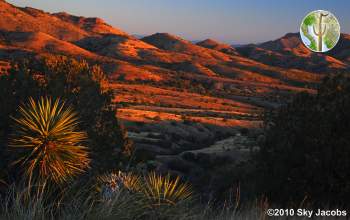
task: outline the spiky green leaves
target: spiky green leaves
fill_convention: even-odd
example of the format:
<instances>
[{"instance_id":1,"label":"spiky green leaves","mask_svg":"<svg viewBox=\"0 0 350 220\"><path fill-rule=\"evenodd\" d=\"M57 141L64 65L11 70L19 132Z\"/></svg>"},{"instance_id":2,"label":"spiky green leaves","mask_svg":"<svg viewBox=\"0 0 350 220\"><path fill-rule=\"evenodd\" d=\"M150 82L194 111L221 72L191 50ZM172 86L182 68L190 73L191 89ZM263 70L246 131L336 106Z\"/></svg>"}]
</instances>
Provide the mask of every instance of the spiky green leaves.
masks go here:
<instances>
[{"instance_id":1,"label":"spiky green leaves","mask_svg":"<svg viewBox=\"0 0 350 220\"><path fill-rule=\"evenodd\" d=\"M124 189L134 193L141 193L147 202L147 206L154 207L165 205L175 205L178 203L188 200L192 197L192 190L189 184L181 182L179 177L172 179L169 174L164 176L156 173L155 172L151 172L144 176L140 176L132 173L123 173L119 171L104 175L99 177L98 181L107 192L113 192ZM104 193L100 186L98 191ZM107 197L111 199L112 193L111 196Z\"/></svg>"},{"instance_id":2,"label":"spiky green leaves","mask_svg":"<svg viewBox=\"0 0 350 220\"><path fill-rule=\"evenodd\" d=\"M316 23L316 18L314 14L309 14L304 20L304 22L303 20L304 25L308 26L312 25Z\"/></svg>"},{"instance_id":3,"label":"spiky green leaves","mask_svg":"<svg viewBox=\"0 0 350 220\"><path fill-rule=\"evenodd\" d=\"M104 175L98 178L97 186L97 190L100 194L102 201L108 203L103 203L103 207L106 207L110 205L117 206L124 202L125 199L129 199L128 203L135 206L132 211L137 211L132 214L135 216L142 216L146 219L178 219L177 216L183 216L184 212L188 211L189 204L191 204L193 191L189 184L182 182L179 177L173 178L169 175L162 175L152 172L143 175L139 175L132 173L124 173L119 171Z\"/></svg>"},{"instance_id":4,"label":"spiky green leaves","mask_svg":"<svg viewBox=\"0 0 350 220\"><path fill-rule=\"evenodd\" d=\"M89 167L90 160L88 154L87 148L82 145L87 136L85 132L78 131L78 117L71 107L66 107L64 102L62 102L58 99L54 100L43 97L36 101L30 98L28 103L22 105L19 109L19 116L13 119L15 123L14 127L15 131L11 140L10 145L19 155L14 164L19 164L23 167L25 175L28 179L29 185L33 180L41 182L52 181L56 183L66 182L72 177L83 172Z\"/></svg>"},{"instance_id":5,"label":"spiky green leaves","mask_svg":"<svg viewBox=\"0 0 350 220\"><path fill-rule=\"evenodd\" d=\"M158 206L166 204L170 205L174 205L178 203L178 202L182 202L187 200L191 198L192 191L189 185L185 183L181 183L179 176L174 180L171 179L170 175L163 176L159 175L154 172L150 172L145 178L144 184L142 188L143 193L150 202L148 203L154 206Z\"/></svg>"}]
</instances>

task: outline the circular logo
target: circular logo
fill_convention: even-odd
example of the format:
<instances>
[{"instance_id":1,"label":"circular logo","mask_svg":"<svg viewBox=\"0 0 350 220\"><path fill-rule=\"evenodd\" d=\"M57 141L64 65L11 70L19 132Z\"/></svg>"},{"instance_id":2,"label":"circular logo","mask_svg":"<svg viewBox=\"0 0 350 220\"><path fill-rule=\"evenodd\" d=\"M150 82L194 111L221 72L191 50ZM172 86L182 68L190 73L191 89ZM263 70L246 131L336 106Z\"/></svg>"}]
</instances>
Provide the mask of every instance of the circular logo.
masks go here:
<instances>
[{"instance_id":1,"label":"circular logo","mask_svg":"<svg viewBox=\"0 0 350 220\"><path fill-rule=\"evenodd\" d=\"M326 52L330 50L335 47L339 40L340 36L340 25L337 19L333 14L328 11L322 10L318 10L310 13L304 18L300 27L300 31L301 39L305 46L311 50L315 52Z\"/></svg>"}]
</instances>

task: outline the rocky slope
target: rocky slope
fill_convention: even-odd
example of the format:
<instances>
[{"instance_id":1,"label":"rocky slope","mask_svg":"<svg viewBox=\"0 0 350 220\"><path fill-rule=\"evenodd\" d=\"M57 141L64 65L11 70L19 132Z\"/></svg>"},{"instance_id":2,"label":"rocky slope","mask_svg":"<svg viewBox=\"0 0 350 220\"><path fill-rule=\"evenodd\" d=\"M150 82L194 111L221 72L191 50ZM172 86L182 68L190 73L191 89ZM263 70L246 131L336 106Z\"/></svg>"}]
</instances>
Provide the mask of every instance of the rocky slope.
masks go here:
<instances>
[{"instance_id":1,"label":"rocky slope","mask_svg":"<svg viewBox=\"0 0 350 220\"><path fill-rule=\"evenodd\" d=\"M225 44L220 43L212 39L206 39L206 40L198 42L197 45L203 47L215 50L231 55L238 55L237 51L232 46Z\"/></svg>"},{"instance_id":2,"label":"rocky slope","mask_svg":"<svg viewBox=\"0 0 350 220\"><path fill-rule=\"evenodd\" d=\"M209 39L195 44L176 36L166 33L158 33L139 39L109 25L99 18L88 18L71 15L63 12L52 14L33 8L20 8L0 0L0 72L6 72L10 60L32 57L39 57L49 54L57 54L85 59L94 64L100 64L108 75L111 87L116 93L115 101L119 108L118 115L130 131L130 137L135 141L136 151L155 164L161 163L160 167L169 165L173 159L184 161L182 165L187 166L185 155L200 155L198 161L206 160L218 152L222 154L223 150L222 145L235 145L233 151L247 155L244 148L242 152L235 147L240 140L246 140L252 145L250 140L257 136L261 121L260 114L265 108L275 108L290 98L294 93L302 91L313 93L316 85L326 73L344 71L349 68L350 58L349 52L350 36L343 33L339 46L328 54L313 54L301 44L298 34L288 34L276 40L257 45L252 45L236 48ZM246 128L252 132L248 135L240 130ZM236 136L243 132L247 137Z\"/></svg>"},{"instance_id":3,"label":"rocky slope","mask_svg":"<svg viewBox=\"0 0 350 220\"><path fill-rule=\"evenodd\" d=\"M342 55L342 53L347 54L347 47L349 39L349 35L343 34L338 45L330 52L324 54L314 53L307 49L302 43L298 33L290 33L278 39L257 45L250 45L237 48L237 50L242 56L270 65L286 68L293 68L315 72L325 73L333 71L343 70L349 68L348 57L347 55Z\"/></svg>"}]
</instances>

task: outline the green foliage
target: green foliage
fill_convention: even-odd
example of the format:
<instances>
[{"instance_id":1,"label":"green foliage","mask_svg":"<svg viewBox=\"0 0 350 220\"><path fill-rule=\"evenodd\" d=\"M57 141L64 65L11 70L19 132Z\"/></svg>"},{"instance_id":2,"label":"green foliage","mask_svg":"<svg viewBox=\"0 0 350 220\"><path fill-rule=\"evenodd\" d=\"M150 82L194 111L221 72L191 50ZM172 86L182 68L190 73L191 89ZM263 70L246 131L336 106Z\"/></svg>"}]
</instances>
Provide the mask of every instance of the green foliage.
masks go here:
<instances>
[{"instance_id":1,"label":"green foliage","mask_svg":"<svg viewBox=\"0 0 350 220\"><path fill-rule=\"evenodd\" d=\"M329 48L333 48L334 44L327 36L324 40L324 42L328 49Z\"/></svg>"},{"instance_id":2,"label":"green foliage","mask_svg":"<svg viewBox=\"0 0 350 220\"><path fill-rule=\"evenodd\" d=\"M304 25L308 26L312 25L316 23L316 18L314 14L311 14L307 16L304 20Z\"/></svg>"},{"instance_id":3,"label":"green foliage","mask_svg":"<svg viewBox=\"0 0 350 220\"><path fill-rule=\"evenodd\" d=\"M316 41L313 39L309 40L311 41L310 48L315 51L317 50Z\"/></svg>"},{"instance_id":4,"label":"green foliage","mask_svg":"<svg viewBox=\"0 0 350 220\"><path fill-rule=\"evenodd\" d=\"M350 152L350 78L343 76L337 76L333 78L326 78L318 91L318 95L301 94L296 97L293 102L283 107L276 113L269 114L265 123L266 139L257 158L259 170L257 173L262 175L261 191L273 200L281 202L300 202L306 197L317 205L329 204L334 206L350 204L350 189L347 184L350 180L350 166L349 162Z\"/></svg>"},{"instance_id":5,"label":"green foliage","mask_svg":"<svg viewBox=\"0 0 350 220\"><path fill-rule=\"evenodd\" d=\"M88 166L90 161L86 147L81 144L86 140L86 136L85 132L78 131L78 120L77 115L71 107L66 107L65 104L58 99L54 101L52 99L43 97L36 101L30 98L28 103L19 108L19 117L13 118L15 122L14 134L11 136L10 146L16 153L17 158L14 164L19 164L23 167L23 171L28 179L29 187L33 181L40 184L44 184L47 181L58 183L66 182L71 177L83 172Z\"/></svg>"}]
</instances>

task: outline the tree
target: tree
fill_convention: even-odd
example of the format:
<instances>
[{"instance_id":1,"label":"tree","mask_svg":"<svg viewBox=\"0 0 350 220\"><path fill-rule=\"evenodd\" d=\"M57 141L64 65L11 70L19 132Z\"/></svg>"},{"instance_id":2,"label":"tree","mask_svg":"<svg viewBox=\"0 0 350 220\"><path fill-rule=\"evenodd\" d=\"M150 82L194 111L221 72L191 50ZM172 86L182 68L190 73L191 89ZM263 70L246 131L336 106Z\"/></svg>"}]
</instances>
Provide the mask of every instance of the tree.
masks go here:
<instances>
[{"instance_id":1,"label":"tree","mask_svg":"<svg viewBox=\"0 0 350 220\"><path fill-rule=\"evenodd\" d=\"M62 56L48 56L38 60L30 60L30 62L19 62L12 67L9 74L0 77L0 99L1 103L0 116L0 146L3 146L1 154L1 161L3 168L8 169L9 161L13 159L14 154L10 154L6 151L8 144L9 136L12 132L10 116L16 115L17 110L21 103L26 102L30 96L36 99L41 96L53 97L53 99L60 98L65 101L68 106L72 106L79 115L80 119L79 129L86 131L88 138L86 145L89 149L91 158L91 172L96 173L105 172L119 168L119 164L124 142L116 115L116 109L113 102L114 95L108 86L108 81L106 76L98 66L90 66L86 61L80 61ZM12 169L12 176L17 177L16 171Z\"/></svg>"},{"instance_id":2,"label":"tree","mask_svg":"<svg viewBox=\"0 0 350 220\"><path fill-rule=\"evenodd\" d=\"M265 122L265 131L266 141L262 144L260 153L257 155L258 169L257 175L261 175L260 191L272 199L281 202L294 202L298 204L306 197L317 205L345 205L350 203L350 188L348 184L350 180L350 78L343 76L337 76L332 78L326 78L320 87L317 95L300 94L289 104L281 108L275 113L269 114Z\"/></svg>"},{"instance_id":3,"label":"tree","mask_svg":"<svg viewBox=\"0 0 350 220\"><path fill-rule=\"evenodd\" d=\"M28 62L24 61L18 63L10 69L8 75L0 75L0 106L1 104L0 113L0 173L1 176L7 179L6 176L11 179L14 177L8 173L10 169L10 163L13 159L12 157L13 155L7 151L7 146L10 134L12 133L11 120L10 116L16 112L18 107L23 101L28 99L28 97L36 97L40 92L40 87L38 82L33 78L33 74L30 69L27 68ZM19 71L20 68L23 71Z\"/></svg>"},{"instance_id":4,"label":"tree","mask_svg":"<svg viewBox=\"0 0 350 220\"><path fill-rule=\"evenodd\" d=\"M45 59L39 67L38 71L43 74L45 81L44 89L46 94L55 97L62 97L78 111L82 121L81 128L87 132L89 139L88 145L91 150L92 164L93 171L100 172L105 172L108 170L113 170L117 168L119 163L119 154L123 145L118 121L116 117L116 111L112 101L114 96L112 91L108 89L107 78L101 69L97 66L90 67L88 63L84 61L79 61L65 57L50 57Z\"/></svg>"}]
</instances>

